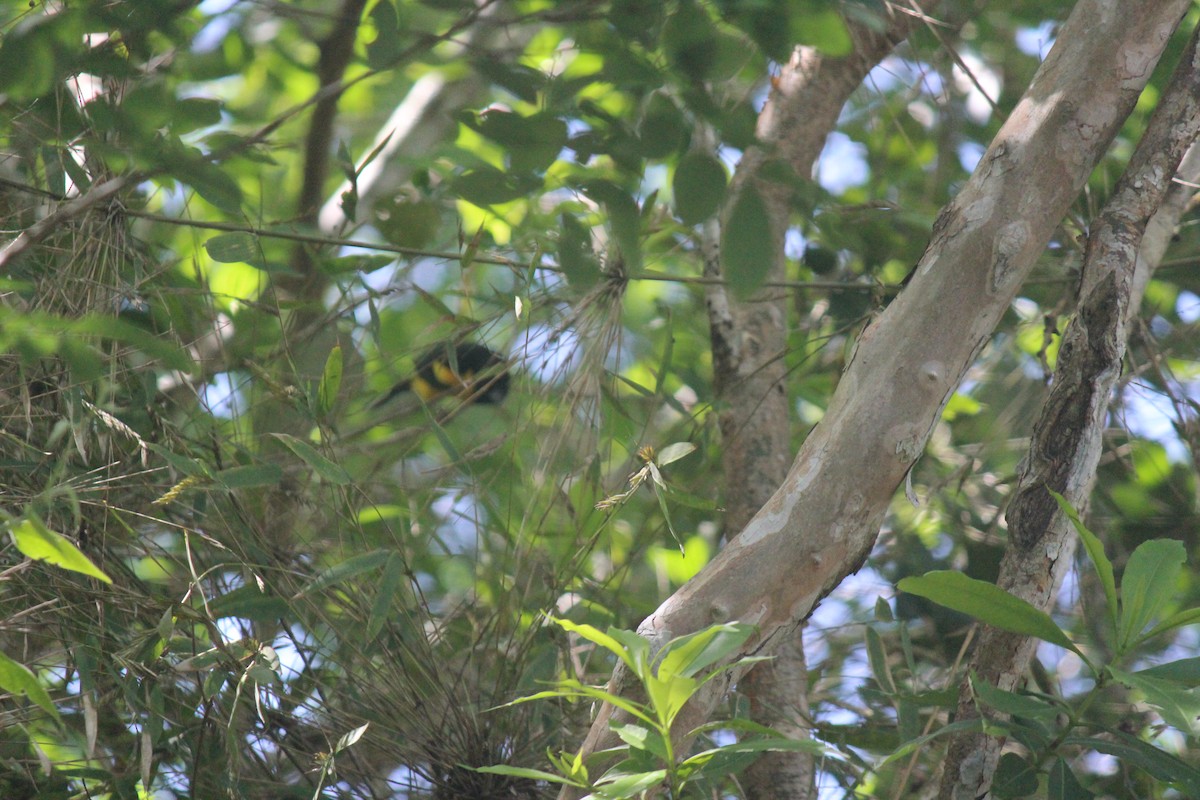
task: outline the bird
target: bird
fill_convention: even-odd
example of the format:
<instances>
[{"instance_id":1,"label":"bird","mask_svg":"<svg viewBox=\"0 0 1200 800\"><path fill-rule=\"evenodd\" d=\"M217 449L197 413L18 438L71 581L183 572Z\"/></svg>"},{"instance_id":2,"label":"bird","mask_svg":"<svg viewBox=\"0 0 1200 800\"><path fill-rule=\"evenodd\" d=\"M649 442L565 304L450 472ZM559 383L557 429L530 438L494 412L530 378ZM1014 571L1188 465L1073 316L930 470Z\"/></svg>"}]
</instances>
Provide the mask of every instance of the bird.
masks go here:
<instances>
[{"instance_id":1,"label":"bird","mask_svg":"<svg viewBox=\"0 0 1200 800\"><path fill-rule=\"evenodd\" d=\"M381 398L373 404L371 408L378 408L404 392L411 392L428 404L444 396L454 396L464 401L487 405L500 404L508 394L509 378L504 357L487 346L473 342L459 342L452 349L447 345L438 345L429 349L417 360L415 372L412 377L396 384Z\"/></svg>"}]
</instances>

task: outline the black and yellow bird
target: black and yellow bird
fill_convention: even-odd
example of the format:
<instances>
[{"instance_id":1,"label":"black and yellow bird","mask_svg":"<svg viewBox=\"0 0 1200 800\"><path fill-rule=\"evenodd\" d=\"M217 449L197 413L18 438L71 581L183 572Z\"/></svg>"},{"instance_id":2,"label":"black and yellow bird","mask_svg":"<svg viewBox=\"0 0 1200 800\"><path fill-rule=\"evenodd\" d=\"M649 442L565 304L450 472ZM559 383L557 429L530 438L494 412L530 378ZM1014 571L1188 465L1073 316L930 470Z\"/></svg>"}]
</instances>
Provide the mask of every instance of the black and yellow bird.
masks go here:
<instances>
[{"instance_id":1,"label":"black and yellow bird","mask_svg":"<svg viewBox=\"0 0 1200 800\"><path fill-rule=\"evenodd\" d=\"M412 392L427 404L441 397L452 396L467 402L486 404L499 404L506 398L509 387L509 377L505 360L500 354L483 345L472 342L460 342L452 348L446 345L438 345L425 352L417 361L414 375L409 379L396 384L386 395L374 403L372 407L378 407L404 392Z\"/></svg>"}]
</instances>

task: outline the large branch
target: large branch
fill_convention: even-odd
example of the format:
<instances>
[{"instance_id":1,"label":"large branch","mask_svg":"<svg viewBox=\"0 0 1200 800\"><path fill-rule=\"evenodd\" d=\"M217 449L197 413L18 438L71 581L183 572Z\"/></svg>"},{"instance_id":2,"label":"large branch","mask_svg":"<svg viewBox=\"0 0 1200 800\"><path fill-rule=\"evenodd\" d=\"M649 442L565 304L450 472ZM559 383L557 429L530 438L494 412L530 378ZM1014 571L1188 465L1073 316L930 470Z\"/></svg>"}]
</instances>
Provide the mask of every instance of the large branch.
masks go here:
<instances>
[{"instance_id":1,"label":"large branch","mask_svg":"<svg viewBox=\"0 0 1200 800\"><path fill-rule=\"evenodd\" d=\"M1121 371L1131 317L1139 306L1145 275L1159 261L1184 205L1183 193L1164 203L1184 153L1200 133L1200 76L1195 35L1114 192L1090 232L1083 268L1083 285L1078 313L1064 334L1053 385L1036 425L1017 489L1007 513L1008 543L997 584L1044 611L1049 611L1074 554L1076 537L1047 489L1061 493L1079 509L1085 507L1095 479L1110 398ZM1004 739L982 733L956 735L949 748L939 796L947 799L981 797L989 790ZM981 633L970 667L983 681L1012 691L1028 666L1038 640L987 627ZM960 691L956 720L978 718L979 710L965 676ZM1155 236L1145 237L1152 215L1156 215Z\"/></svg>"},{"instance_id":2,"label":"large branch","mask_svg":"<svg viewBox=\"0 0 1200 800\"><path fill-rule=\"evenodd\" d=\"M792 456L789 437L779 435L790 426L785 356L789 294L780 288L768 288L742 303L723 284L713 283L706 290L713 355L714 384L720 407L726 529L731 535L741 530L785 479ZM844 105L868 74L918 23L913 15L896 13L880 33L861 25L848 24L855 45L850 56L832 58L811 47L798 47L774 81L756 129L759 146L748 151L735 174L734 187L753 184L764 200L771 224L773 261L766 277L769 283L786 278L785 235L793 210L789 188L759 176L766 158L785 161L796 176L808 177ZM770 662L761 664L743 679L738 689L749 700L751 719L791 738L808 736L807 674L801 629L797 629ZM797 752L764 753L741 777L747 798L799 800L814 793L815 766L812 754ZM721 276L715 238L710 232L706 250L705 275Z\"/></svg>"},{"instance_id":3,"label":"large branch","mask_svg":"<svg viewBox=\"0 0 1200 800\"><path fill-rule=\"evenodd\" d=\"M715 623L738 620L759 626L743 653L768 653L806 618L821 599L865 560L897 486L919 455L942 408L997 323L1067 209L1136 100L1191 0L1148 0L1132 15L1123 0L1080 0L1028 90L958 196L942 212L910 284L860 337L856 351L832 399L825 417L804 443L783 485L730 545L641 625L640 632L656 645ZM706 719L740 672L712 681L678 720L683 731ZM612 708L604 707L594 723L583 749L589 754L607 743ZM628 676L618 671L611 684L616 691L631 691Z\"/></svg>"}]
</instances>

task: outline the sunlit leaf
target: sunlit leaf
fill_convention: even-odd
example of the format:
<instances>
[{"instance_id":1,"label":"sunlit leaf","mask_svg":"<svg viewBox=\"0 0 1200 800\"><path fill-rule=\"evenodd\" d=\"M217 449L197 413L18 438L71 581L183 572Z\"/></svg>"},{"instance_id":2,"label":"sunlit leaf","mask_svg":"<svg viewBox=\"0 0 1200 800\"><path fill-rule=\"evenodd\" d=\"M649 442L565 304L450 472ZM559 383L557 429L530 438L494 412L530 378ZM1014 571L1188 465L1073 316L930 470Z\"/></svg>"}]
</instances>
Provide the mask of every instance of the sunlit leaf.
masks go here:
<instances>
[{"instance_id":1,"label":"sunlit leaf","mask_svg":"<svg viewBox=\"0 0 1200 800\"><path fill-rule=\"evenodd\" d=\"M34 560L43 561L66 570L77 572L98 579L110 585L113 581L72 543L65 537L51 530L34 517L28 517L13 525L9 531L18 550L27 557Z\"/></svg>"}]
</instances>

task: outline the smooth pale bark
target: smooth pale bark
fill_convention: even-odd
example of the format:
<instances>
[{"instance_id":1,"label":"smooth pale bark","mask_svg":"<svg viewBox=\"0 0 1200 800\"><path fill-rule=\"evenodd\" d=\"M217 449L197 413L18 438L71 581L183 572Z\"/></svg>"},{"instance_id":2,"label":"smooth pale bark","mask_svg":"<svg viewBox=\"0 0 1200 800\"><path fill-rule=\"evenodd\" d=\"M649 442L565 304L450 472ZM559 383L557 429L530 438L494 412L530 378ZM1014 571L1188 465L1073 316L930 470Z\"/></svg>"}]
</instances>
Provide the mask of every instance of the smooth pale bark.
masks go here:
<instances>
[{"instance_id":1,"label":"smooth pale bark","mask_svg":"<svg viewBox=\"0 0 1200 800\"><path fill-rule=\"evenodd\" d=\"M1120 376L1131 319L1137 311L1150 269L1160 260L1186 202L1181 191L1164 204L1183 155L1200 131L1200 70L1194 37L1113 194L1091 228L1084 261L1079 309L1063 336L1053 385L1035 427L1020 479L1007 513L1009 539L997 584L1043 611L1050 611L1063 579L1073 560L1077 537L1046 488L1062 493L1078 510L1086 507L1095 479L1110 398ZM948 750L939 796L948 799L981 797L989 790L1005 738L979 733L955 735ZM980 634L969 670L988 683L1012 691L1025 673L1039 640L985 627ZM977 719L980 710L965 676L960 691L956 720Z\"/></svg>"},{"instance_id":2,"label":"smooth pale bark","mask_svg":"<svg viewBox=\"0 0 1200 800\"><path fill-rule=\"evenodd\" d=\"M792 456L789 437L790 415L785 383L789 293L781 289L766 289L747 302L741 302L720 283L707 288L716 393L720 408L726 532L740 532L786 478ZM881 33L850 23L854 46L851 55L833 59L809 47L799 47L772 83L772 89L758 121L756 134L762 145L747 152L734 177L734 196L741 186L753 185L763 198L771 223L773 260L766 281L781 281L787 276L783 241L793 210L790 188L758 176L765 157L786 163L795 175L808 177L844 105L872 68L919 24L913 16L896 13ZM738 690L749 700L751 719L790 738L808 737L807 673L801 628L775 651L775 659L758 665L739 684ZM815 795L815 759L808 753L776 752L762 755L740 776L745 795L752 800L798 800ZM715 235L709 235L704 274L715 277L721 275Z\"/></svg>"},{"instance_id":3,"label":"smooth pale bark","mask_svg":"<svg viewBox=\"0 0 1200 800\"><path fill-rule=\"evenodd\" d=\"M810 614L820 599L864 562L897 486L920 454L942 408L994 328L1070 204L1134 104L1191 0L1162 0L1140 4L1135 14L1123 0L1080 0L1027 91L958 196L942 211L910 284L864 332L824 418L804 443L783 485L731 544L642 624L638 631L655 645L715 623L738 620L759 626L743 653L768 654ZM686 731L705 720L740 672L735 670L713 681L679 717L678 731ZM600 711L582 749L590 754L610 743L611 707ZM611 685L618 692L632 691L627 674L617 671Z\"/></svg>"}]
</instances>

